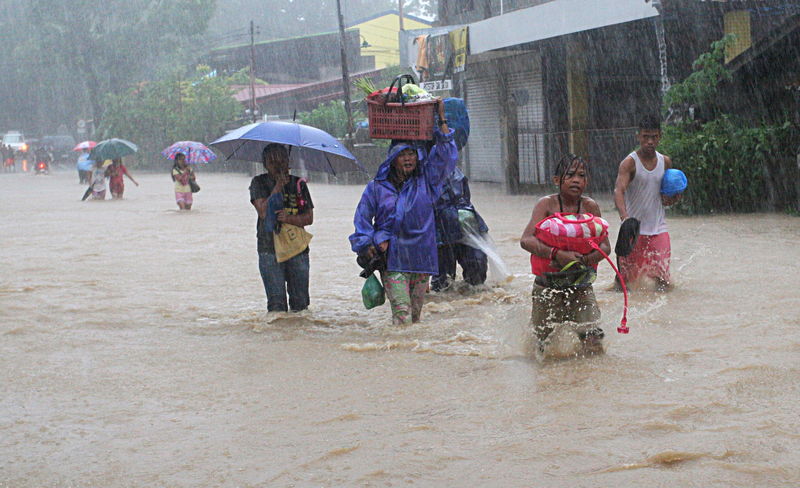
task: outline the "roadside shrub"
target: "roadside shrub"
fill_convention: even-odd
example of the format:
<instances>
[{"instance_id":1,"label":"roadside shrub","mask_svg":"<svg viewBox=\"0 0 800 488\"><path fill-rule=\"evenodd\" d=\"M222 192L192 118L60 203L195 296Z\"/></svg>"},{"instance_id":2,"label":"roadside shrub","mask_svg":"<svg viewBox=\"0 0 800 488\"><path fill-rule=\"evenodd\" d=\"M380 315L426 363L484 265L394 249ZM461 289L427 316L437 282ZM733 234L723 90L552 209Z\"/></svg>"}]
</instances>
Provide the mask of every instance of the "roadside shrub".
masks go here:
<instances>
[{"instance_id":1,"label":"roadside shrub","mask_svg":"<svg viewBox=\"0 0 800 488\"><path fill-rule=\"evenodd\" d=\"M771 125L764 122L756 123L722 112L715 103L719 96L719 83L731 77L723 63L725 46L734 39L731 35L713 43L711 51L700 56L693 64L695 72L680 83L675 84L664 97L663 111L670 122L664 127L660 151L671 156L674 166L686 172L690 187L675 210L686 213L741 212L763 210L773 205L784 209L797 199L797 169L793 159L799 141L797 128L790 122L787 114L783 124ZM711 115L705 120L695 120L692 114L700 112Z\"/></svg>"}]
</instances>

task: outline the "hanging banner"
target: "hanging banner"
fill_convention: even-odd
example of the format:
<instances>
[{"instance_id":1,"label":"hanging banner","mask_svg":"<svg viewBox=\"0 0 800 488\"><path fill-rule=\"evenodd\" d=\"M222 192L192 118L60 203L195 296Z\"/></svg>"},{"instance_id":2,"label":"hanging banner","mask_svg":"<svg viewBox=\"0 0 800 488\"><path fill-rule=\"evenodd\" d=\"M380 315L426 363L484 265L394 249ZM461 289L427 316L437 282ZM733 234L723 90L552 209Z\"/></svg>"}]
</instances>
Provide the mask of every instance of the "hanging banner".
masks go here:
<instances>
[{"instance_id":1,"label":"hanging banner","mask_svg":"<svg viewBox=\"0 0 800 488\"><path fill-rule=\"evenodd\" d=\"M465 71L466 60L468 52L468 27L466 26L450 32L450 38L453 49L454 56L453 67L453 73L459 73Z\"/></svg>"}]
</instances>

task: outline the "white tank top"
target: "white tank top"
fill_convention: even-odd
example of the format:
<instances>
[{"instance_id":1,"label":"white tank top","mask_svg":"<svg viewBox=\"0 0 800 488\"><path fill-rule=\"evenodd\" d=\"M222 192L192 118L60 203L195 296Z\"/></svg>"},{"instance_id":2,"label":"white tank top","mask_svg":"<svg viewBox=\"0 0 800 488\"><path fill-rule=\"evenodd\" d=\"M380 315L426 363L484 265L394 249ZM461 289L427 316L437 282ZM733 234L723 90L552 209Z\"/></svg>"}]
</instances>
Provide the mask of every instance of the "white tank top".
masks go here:
<instances>
[{"instance_id":1,"label":"white tank top","mask_svg":"<svg viewBox=\"0 0 800 488\"><path fill-rule=\"evenodd\" d=\"M629 216L637 219L640 223L640 235L655 235L667 232L665 217L665 211L661 201L660 187L665 170L664 156L656 151L657 161L656 167L651 171L647 170L643 165L637 153L633 151L629 156L635 161L635 176L630 182L624 195L626 208Z\"/></svg>"}]
</instances>

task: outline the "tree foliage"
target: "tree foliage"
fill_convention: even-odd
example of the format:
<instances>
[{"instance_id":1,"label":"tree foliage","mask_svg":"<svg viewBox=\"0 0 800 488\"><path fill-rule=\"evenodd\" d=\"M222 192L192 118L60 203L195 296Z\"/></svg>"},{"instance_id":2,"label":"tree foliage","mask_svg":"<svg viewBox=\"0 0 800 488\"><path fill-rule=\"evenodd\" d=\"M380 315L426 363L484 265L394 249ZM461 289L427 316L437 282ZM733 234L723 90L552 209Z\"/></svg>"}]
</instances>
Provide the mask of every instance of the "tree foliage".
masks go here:
<instances>
[{"instance_id":1,"label":"tree foliage","mask_svg":"<svg viewBox=\"0 0 800 488\"><path fill-rule=\"evenodd\" d=\"M188 78L178 73L160 81L144 82L119 95L110 94L105 98L106 116L99 130L101 138L120 137L131 140L140 145L140 154L148 163L161 159L158 153L174 141L192 140L208 143L224 134L225 129L235 125L242 108L232 97L229 78L210 76L210 69L201 65Z\"/></svg>"},{"instance_id":2,"label":"tree foliage","mask_svg":"<svg viewBox=\"0 0 800 488\"><path fill-rule=\"evenodd\" d=\"M734 115L724 113L716 108L718 97L727 95L720 92L720 84L731 77L723 63L725 46L732 41L731 35L712 44L710 52L702 54L693 64L695 71L682 82L674 85L664 97L663 110L674 117L674 121L665 127L660 151L670 155L676 166L685 172L689 180L689 190L677 208L688 213L705 213L719 211L753 211L766 209L771 202L781 208L796 199L795 186L785 182L796 179L796 168L793 169L794 151L798 146L798 132L787 116L783 124L771 125L763 122L754 124ZM696 120L690 115L696 111L710 115L704 120Z\"/></svg>"},{"instance_id":3,"label":"tree foliage","mask_svg":"<svg viewBox=\"0 0 800 488\"><path fill-rule=\"evenodd\" d=\"M215 6L215 0L70 0L31 0L27 2L1 0L0 13L9 13L0 20L0 30L15 37L13 53L0 52L0 66L13 68L14 73L8 91L20 95L0 102L3 113L18 113L21 108L28 117L35 116L40 125L45 125L49 114L73 120L80 118L93 118L97 123L102 119L104 111L103 100L106 93L120 93L142 80L155 79L171 66L191 65L199 52L192 52L198 38L204 33Z\"/></svg>"},{"instance_id":4,"label":"tree foliage","mask_svg":"<svg viewBox=\"0 0 800 488\"><path fill-rule=\"evenodd\" d=\"M309 112L304 112L298 113L297 118L301 123L321 129L338 138L344 138L347 132L347 116L343 102L336 100L321 104L315 109ZM365 118L364 113L354 109L352 118L356 121Z\"/></svg>"}]
</instances>

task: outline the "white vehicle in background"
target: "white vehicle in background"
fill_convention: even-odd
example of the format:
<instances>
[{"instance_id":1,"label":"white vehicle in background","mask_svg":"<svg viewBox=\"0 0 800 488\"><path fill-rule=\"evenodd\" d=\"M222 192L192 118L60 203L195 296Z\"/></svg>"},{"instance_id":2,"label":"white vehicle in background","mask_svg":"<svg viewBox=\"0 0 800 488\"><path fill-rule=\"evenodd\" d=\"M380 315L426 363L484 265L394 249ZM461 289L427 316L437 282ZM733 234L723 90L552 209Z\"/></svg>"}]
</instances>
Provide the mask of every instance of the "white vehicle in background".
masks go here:
<instances>
[{"instance_id":1,"label":"white vehicle in background","mask_svg":"<svg viewBox=\"0 0 800 488\"><path fill-rule=\"evenodd\" d=\"M21 132L15 131L9 131L3 135L2 140L2 144L11 147L15 152L20 153L25 153L28 151L29 147L25 140L24 136Z\"/></svg>"}]
</instances>

